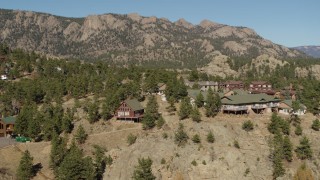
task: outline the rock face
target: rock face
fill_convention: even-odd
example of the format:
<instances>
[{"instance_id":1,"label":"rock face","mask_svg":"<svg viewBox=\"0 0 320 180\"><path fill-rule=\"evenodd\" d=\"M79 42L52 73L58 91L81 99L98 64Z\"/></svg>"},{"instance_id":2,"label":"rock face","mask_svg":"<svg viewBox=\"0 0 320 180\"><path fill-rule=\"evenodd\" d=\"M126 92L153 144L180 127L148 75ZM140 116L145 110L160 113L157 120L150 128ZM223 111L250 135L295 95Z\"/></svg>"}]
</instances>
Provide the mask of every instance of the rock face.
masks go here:
<instances>
[{"instance_id":1,"label":"rock face","mask_svg":"<svg viewBox=\"0 0 320 180\"><path fill-rule=\"evenodd\" d=\"M40 52L45 54L63 57L72 57L84 59L100 59L108 61L137 63L148 62L153 65L177 66L190 67L199 67L207 65L211 60L208 54L217 51L224 55L231 56L244 56L253 54L256 56L263 54L271 55L275 57L296 57L301 55L301 53L273 43L260 37L256 32L249 28L229 26L205 20L198 25L194 25L182 19L175 22L171 22L165 18L149 17L143 17L137 14L120 15L116 14L91 15L84 18L69 18L56 16L48 14L24 11L0 10L0 41L6 43L10 46L16 48L21 48L30 51Z\"/></svg>"}]
</instances>

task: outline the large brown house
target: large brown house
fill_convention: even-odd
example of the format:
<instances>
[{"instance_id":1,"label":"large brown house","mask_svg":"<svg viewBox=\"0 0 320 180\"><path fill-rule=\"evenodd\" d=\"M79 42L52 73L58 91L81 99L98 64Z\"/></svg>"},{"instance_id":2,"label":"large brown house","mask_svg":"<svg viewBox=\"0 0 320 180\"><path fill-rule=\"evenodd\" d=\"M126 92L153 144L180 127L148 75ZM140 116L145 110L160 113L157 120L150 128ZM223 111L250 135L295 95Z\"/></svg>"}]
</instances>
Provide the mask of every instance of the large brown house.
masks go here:
<instances>
[{"instance_id":1,"label":"large brown house","mask_svg":"<svg viewBox=\"0 0 320 180\"><path fill-rule=\"evenodd\" d=\"M132 99L124 101L123 101L120 106L116 111L115 115L118 120L128 120L136 122L139 122L143 116L144 110L144 109L140 103L137 99Z\"/></svg>"},{"instance_id":2,"label":"large brown house","mask_svg":"<svg viewBox=\"0 0 320 180\"><path fill-rule=\"evenodd\" d=\"M13 133L15 122L15 117L11 116L10 117L6 117L0 120L0 137L6 137L7 135L11 135Z\"/></svg>"},{"instance_id":3,"label":"large brown house","mask_svg":"<svg viewBox=\"0 0 320 180\"><path fill-rule=\"evenodd\" d=\"M249 87L249 91L254 94L264 93L270 95L274 95L275 93L276 92L272 89L272 85L269 83L265 81L254 81L250 83Z\"/></svg>"}]
</instances>

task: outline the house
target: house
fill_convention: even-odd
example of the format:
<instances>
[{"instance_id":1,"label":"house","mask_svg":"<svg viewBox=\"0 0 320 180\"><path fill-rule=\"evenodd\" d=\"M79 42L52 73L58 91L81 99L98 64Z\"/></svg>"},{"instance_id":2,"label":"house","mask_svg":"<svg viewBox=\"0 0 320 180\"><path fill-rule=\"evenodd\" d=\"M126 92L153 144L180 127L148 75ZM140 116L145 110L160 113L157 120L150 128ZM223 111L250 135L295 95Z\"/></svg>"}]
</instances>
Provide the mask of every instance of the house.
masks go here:
<instances>
[{"instance_id":1,"label":"house","mask_svg":"<svg viewBox=\"0 0 320 180\"><path fill-rule=\"evenodd\" d=\"M0 120L0 137L5 137L9 135L13 135L12 134L14 130L14 127L16 119L15 117L11 116L7 117L6 117Z\"/></svg>"},{"instance_id":2,"label":"house","mask_svg":"<svg viewBox=\"0 0 320 180\"><path fill-rule=\"evenodd\" d=\"M292 111L293 110L292 107L292 102L294 101L290 100L285 100L279 103L279 105L278 110L279 108L279 113L289 115ZM292 113L295 115L304 115L306 113L306 109L307 109L305 105L301 104L300 105L300 109L297 111Z\"/></svg>"},{"instance_id":3,"label":"house","mask_svg":"<svg viewBox=\"0 0 320 180\"><path fill-rule=\"evenodd\" d=\"M137 99L129 99L131 100L126 100L122 102L118 109L116 111L115 115L118 121L119 120L128 120L136 122L139 122L143 116L144 110L144 109L140 103Z\"/></svg>"},{"instance_id":4,"label":"house","mask_svg":"<svg viewBox=\"0 0 320 180\"><path fill-rule=\"evenodd\" d=\"M264 93L270 95L274 95L275 93L276 92L272 89L272 85L269 83L265 81L254 81L250 83L249 87L249 91L254 94Z\"/></svg>"},{"instance_id":5,"label":"house","mask_svg":"<svg viewBox=\"0 0 320 180\"><path fill-rule=\"evenodd\" d=\"M280 100L266 94L239 94L237 95L225 96L221 98L221 101L222 105L221 110L223 113L242 114L248 114L251 110L255 113L260 114L264 112L270 112L277 111L277 108Z\"/></svg>"},{"instance_id":6,"label":"house","mask_svg":"<svg viewBox=\"0 0 320 180\"><path fill-rule=\"evenodd\" d=\"M236 89L244 89L244 83L241 81L228 81L220 83L219 84L219 89L223 90L224 91L228 91Z\"/></svg>"},{"instance_id":7,"label":"house","mask_svg":"<svg viewBox=\"0 0 320 180\"><path fill-rule=\"evenodd\" d=\"M193 88L195 85L198 86L199 89L203 91L208 91L210 87L213 91L217 92L219 88L219 83L214 81L205 81L191 82L187 80L185 81L185 85L191 88Z\"/></svg>"},{"instance_id":8,"label":"house","mask_svg":"<svg viewBox=\"0 0 320 180\"><path fill-rule=\"evenodd\" d=\"M204 98L204 103L203 101L204 105L206 100L207 100L207 91L202 91L199 89L188 89L187 91L188 93L189 98L190 96L190 102L192 105L193 106L195 105L195 101L197 97L200 93L202 94Z\"/></svg>"}]
</instances>

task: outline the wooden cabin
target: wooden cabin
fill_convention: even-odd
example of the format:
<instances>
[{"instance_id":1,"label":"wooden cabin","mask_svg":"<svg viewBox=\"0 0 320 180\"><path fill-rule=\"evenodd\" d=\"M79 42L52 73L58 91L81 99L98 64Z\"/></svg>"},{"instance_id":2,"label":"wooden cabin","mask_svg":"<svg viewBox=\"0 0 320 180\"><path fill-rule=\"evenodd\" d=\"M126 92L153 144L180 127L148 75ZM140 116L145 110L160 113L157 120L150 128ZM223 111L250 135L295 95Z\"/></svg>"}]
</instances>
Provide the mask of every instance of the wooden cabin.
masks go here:
<instances>
[{"instance_id":1,"label":"wooden cabin","mask_svg":"<svg viewBox=\"0 0 320 180\"><path fill-rule=\"evenodd\" d=\"M5 137L9 135L13 135L12 134L14 130L14 127L16 118L12 116L8 117L6 117L0 120L0 137Z\"/></svg>"},{"instance_id":2,"label":"wooden cabin","mask_svg":"<svg viewBox=\"0 0 320 180\"><path fill-rule=\"evenodd\" d=\"M300 116L300 115L304 115L305 114L307 109L305 105L301 104L300 105L299 103L300 107L296 112L291 112L293 111L292 106L292 102L294 101L290 100L285 100L281 102L280 101L279 108L279 113L283 114L288 115L292 113L292 114Z\"/></svg>"},{"instance_id":3,"label":"wooden cabin","mask_svg":"<svg viewBox=\"0 0 320 180\"><path fill-rule=\"evenodd\" d=\"M244 89L244 83L241 81L229 81L225 82L219 84L219 89L223 90L224 92L236 89Z\"/></svg>"},{"instance_id":4,"label":"wooden cabin","mask_svg":"<svg viewBox=\"0 0 320 180\"><path fill-rule=\"evenodd\" d=\"M119 120L126 120L130 121L139 122L143 116L144 110L144 109L140 103L137 99L131 99L129 100L123 101L120 106L116 111L115 115L118 121Z\"/></svg>"}]
</instances>

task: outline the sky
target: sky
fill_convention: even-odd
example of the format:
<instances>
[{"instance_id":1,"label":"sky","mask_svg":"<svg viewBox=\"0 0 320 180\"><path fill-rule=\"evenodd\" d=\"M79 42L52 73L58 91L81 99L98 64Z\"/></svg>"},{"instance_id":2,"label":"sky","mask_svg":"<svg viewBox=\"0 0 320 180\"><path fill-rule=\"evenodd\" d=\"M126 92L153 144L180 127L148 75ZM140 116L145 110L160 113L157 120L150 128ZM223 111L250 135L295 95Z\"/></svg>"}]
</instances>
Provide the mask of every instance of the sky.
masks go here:
<instances>
[{"instance_id":1,"label":"sky","mask_svg":"<svg viewBox=\"0 0 320 180\"><path fill-rule=\"evenodd\" d=\"M0 0L0 8L7 9L29 10L34 11L69 17L84 17L90 15L98 14L115 13L120 14L137 13L143 16L150 16L163 17L173 21L183 18L188 21L194 24L198 24L205 19L215 22L235 26L244 26L254 29L259 35L276 43L290 47L309 45L320 45L320 0L226 0Z\"/></svg>"}]
</instances>

